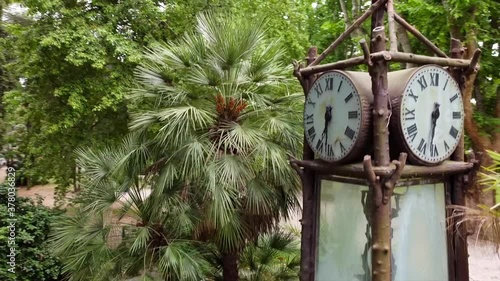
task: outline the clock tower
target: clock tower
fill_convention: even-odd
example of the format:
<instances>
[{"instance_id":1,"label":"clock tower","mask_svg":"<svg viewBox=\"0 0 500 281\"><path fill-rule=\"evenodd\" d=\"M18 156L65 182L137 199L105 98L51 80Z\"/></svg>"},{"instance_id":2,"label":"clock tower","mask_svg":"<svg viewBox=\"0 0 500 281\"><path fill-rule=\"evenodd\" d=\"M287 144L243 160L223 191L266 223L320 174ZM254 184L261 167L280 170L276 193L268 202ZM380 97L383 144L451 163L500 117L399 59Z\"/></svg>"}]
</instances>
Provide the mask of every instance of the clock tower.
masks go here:
<instances>
[{"instance_id":1,"label":"clock tower","mask_svg":"<svg viewBox=\"0 0 500 281\"><path fill-rule=\"evenodd\" d=\"M393 0L372 0L372 5L327 48L319 56L315 47L309 49L306 66L294 61L294 72L304 91L304 148L303 159L290 159L290 163L302 179L303 206L301 240L301 281L355 280L391 281L430 280L468 281L467 233L459 215L451 216L453 205L465 206L465 193L480 165L480 159L472 153L465 162L464 137L463 81L478 70L479 50L469 61L462 58L464 50L460 41L452 39L449 55L442 51L394 11ZM360 40L360 56L325 64L320 64L334 49L370 16L372 24L371 38ZM428 56L398 52L395 21L418 39L436 56ZM411 63L419 67L389 71L390 63ZM388 20L386 33L384 20L386 12Z\"/></svg>"}]
</instances>

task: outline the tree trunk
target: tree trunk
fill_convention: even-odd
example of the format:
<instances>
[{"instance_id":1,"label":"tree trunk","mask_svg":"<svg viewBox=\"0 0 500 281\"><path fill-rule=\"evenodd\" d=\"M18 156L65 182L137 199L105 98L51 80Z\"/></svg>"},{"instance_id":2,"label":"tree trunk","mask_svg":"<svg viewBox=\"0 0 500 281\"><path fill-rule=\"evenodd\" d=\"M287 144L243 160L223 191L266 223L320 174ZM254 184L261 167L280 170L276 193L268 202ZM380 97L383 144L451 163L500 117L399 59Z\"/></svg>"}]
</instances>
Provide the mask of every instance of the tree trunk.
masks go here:
<instances>
[{"instance_id":1,"label":"tree trunk","mask_svg":"<svg viewBox=\"0 0 500 281\"><path fill-rule=\"evenodd\" d=\"M496 98L495 117L499 119L500 119L500 86L498 87L497 88ZM500 130L497 130L494 134L494 139L493 148L496 152L500 152Z\"/></svg>"},{"instance_id":2,"label":"tree trunk","mask_svg":"<svg viewBox=\"0 0 500 281\"><path fill-rule=\"evenodd\" d=\"M403 50L403 52L408 53L413 53L409 37L408 36L406 29L402 26L400 24L396 23L396 27L398 43L400 44ZM411 63L405 63L405 68L410 68L415 67L418 65Z\"/></svg>"},{"instance_id":3,"label":"tree trunk","mask_svg":"<svg viewBox=\"0 0 500 281\"><path fill-rule=\"evenodd\" d=\"M345 25L345 29L347 30L349 26L353 25L352 24L351 20L349 17L349 15L348 10L346 5L345 0L339 0L339 1L343 15L344 15ZM352 32L351 37L351 38L356 37L362 36L363 34L363 33L359 27ZM352 18L356 19L355 18L354 13Z\"/></svg>"},{"instance_id":4,"label":"tree trunk","mask_svg":"<svg viewBox=\"0 0 500 281\"><path fill-rule=\"evenodd\" d=\"M238 281L239 279L238 264L238 254L235 252L232 252L228 253L223 253L223 281Z\"/></svg>"}]
</instances>

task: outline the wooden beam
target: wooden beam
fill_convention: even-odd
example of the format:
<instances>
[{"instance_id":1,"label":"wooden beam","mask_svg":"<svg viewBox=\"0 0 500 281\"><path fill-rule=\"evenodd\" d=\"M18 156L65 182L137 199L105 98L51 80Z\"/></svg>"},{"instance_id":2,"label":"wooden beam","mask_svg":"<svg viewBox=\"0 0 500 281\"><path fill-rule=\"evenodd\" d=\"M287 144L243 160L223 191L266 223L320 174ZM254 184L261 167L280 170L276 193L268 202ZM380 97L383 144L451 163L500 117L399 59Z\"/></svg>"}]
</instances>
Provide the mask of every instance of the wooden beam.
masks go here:
<instances>
[{"instance_id":1,"label":"wooden beam","mask_svg":"<svg viewBox=\"0 0 500 281\"><path fill-rule=\"evenodd\" d=\"M327 64L314 66L310 67L307 67L300 69L300 73L304 76L306 77L310 75L330 70L337 69L343 69L351 67L365 63L364 62L364 58L363 56L359 56L357 57L356 57Z\"/></svg>"},{"instance_id":2,"label":"wooden beam","mask_svg":"<svg viewBox=\"0 0 500 281\"><path fill-rule=\"evenodd\" d=\"M429 166L419 166L407 165L403 172L402 177L407 178L430 177L434 177L438 176L440 177L444 176L460 174L465 173L469 171L473 168L473 164L465 162L457 161L453 161L447 160L437 166L427 167Z\"/></svg>"},{"instance_id":3,"label":"wooden beam","mask_svg":"<svg viewBox=\"0 0 500 281\"><path fill-rule=\"evenodd\" d=\"M383 60L395 62L406 62L418 64L435 64L443 66L450 66L462 68L469 68L472 60L447 58L432 57L408 53L383 51L370 54L370 60ZM299 70L301 75L305 77L314 74L336 69L344 69L366 63L365 56L359 56L348 59L326 64L302 68Z\"/></svg>"},{"instance_id":4,"label":"wooden beam","mask_svg":"<svg viewBox=\"0 0 500 281\"><path fill-rule=\"evenodd\" d=\"M365 177L366 174L363 167L362 163L358 163L343 165L335 165L320 159L314 160L291 160L292 163L295 163L299 166L310 169L318 173L323 174L329 174L338 176L351 177ZM394 167L373 167L374 171L377 176L388 177L392 174L395 169L395 165Z\"/></svg>"},{"instance_id":5,"label":"wooden beam","mask_svg":"<svg viewBox=\"0 0 500 281\"><path fill-rule=\"evenodd\" d=\"M407 62L419 64L434 64L442 66L448 66L462 68L468 68L471 62L470 60L462 59L445 58L437 57L432 57L407 53L398 52L394 52L385 51L383 52L371 53L371 61L378 61L383 60L395 62Z\"/></svg>"},{"instance_id":6,"label":"wooden beam","mask_svg":"<svg viewBox=\"0 0 500 281\"><path fill-rule=\"evenodd\" d=\"M350 26L324 51L308 66L313 66L318 65L321 61L325 59L328 54L329 54L341 43L356 29L371 15L383 5L388 1L386 0L378 0L376 3L372 4L368 10L362 15Z\"/></svg>"},{"instance_id":7,"label":"wooden beam","mask_svg":"<svg viewBox=\"0 0 500 281\"><path fill-rule=\"evenodd\" d=\"M394 19L394 15L395 13L393 5L393 0L388 0L387 3L388 24L389 28L390 49L391 52L397 52L398 50L397 45L398 45L397 41L396 30Z\"/></svg>"},{"instance_id":8,"label":"wooden beam","mask_svg":"<svg viewBox=\"0 0 500 281\"><path fill-rule=\"evenodd\" d=\"M449 217L448 219L453 233L452 240L447 244L452 246L453 254L453 259L448 262L453 262L447 266L455 271L449 275L456 277L451 281L464 281L469 280L468 260L467 237L467 229L465 224L459 224L457 223L463 219L461 215ZM466 206L465 193L466 185L464 182L464 174L457 174L451 178L451 199L453 205ZM452 58L460 59L464 57L465 51L462 44L459 40L452 38L450 46L450 53ZM465 161L464 134L462 134L457 147L450 158L456 161ZM459 84L463 96L464 82L463 75L466 70L458 68L450 68L450 72L451 74ZM472 62L467 69L468 70L475 67Z\"/></svg>"},{"instance_id":9,"label":"wooden beam","mask_svg":"<svg viewBox=\"0 0 500 281\"><path fill-rule=\"evenodd\" d=\"M474 53L469 66L467 70L465 71L464 75L467 76L468 76L479 71L479 59L481 55L482 51L480 49L476 49Z\"/></svg>"},{"instance_id":10,"label":"wooden beam","mask_svg":"<svg viewBox=\"0 0 500 281\"><path fill-rule=\"evenodd\" d=\"M408 179L412 178L433 177L442 177L466 173L473 169L473 164L467 162L447 160L436 166L426 166L406 165L400 177ZM301 167L309 169L317 173L346 177L366 177L366 173L363 166L363 163L356 163L338 166L320 159L310 160L301 160L291 159L290 162L296 164ZM396 165L393 163L386 167L377 166L373 166L373 170L376 176L383 177L390 177L396 169Z\"/></svg>"},{"instance_id":11,"label":"wooden beam","mask_svg":"<svg viewBox=\"0 0 500 281\"><path fill-rule=\"evenodd\" d=\"M447 58L448 56L436 46L428 39L422 34L414 27L407 22L400 16L396 13L394 13L394 19L402 26L408 31L411 33L418 39L423 43L437 55L440 57Z\"/></svg>"},{"instance_id":12,"label":"wooden beam","mask_svg":"<svg viewBox=\"0 0 500 281\"><path fill-rule=\"evenodd\" d=\"M301 237L301 249L300 272L300 281L315 280L316 242L316 209L318 205L315 187L315 172L309 168L305 167L302 176L302 183L303 187L302 192L303 199L302 204L303 210L301 222L302 226ZM304 145L303 152L303 158L305 161L314 159L314 152L308 144L305 133L303 141ZM317 47L311 47L308 52L307 63L310 64L317 56ZM304 95L307 97L308 91L314 80L314 75L310 75L305 81Z\"/></svg>"},{"instance_id":13,"label":"wooden beam","mask_svg":"<svg viewBox=\"0 0 500 281\"><path fill-rule=\"evenodd\" d=\"M370 53L368 45L365 39L361 39L359 43L362 50L363 51L364 63L368 65L368 66L372 66L373 64L373 63L370 58Z\"/></svg>"}]
</instances>

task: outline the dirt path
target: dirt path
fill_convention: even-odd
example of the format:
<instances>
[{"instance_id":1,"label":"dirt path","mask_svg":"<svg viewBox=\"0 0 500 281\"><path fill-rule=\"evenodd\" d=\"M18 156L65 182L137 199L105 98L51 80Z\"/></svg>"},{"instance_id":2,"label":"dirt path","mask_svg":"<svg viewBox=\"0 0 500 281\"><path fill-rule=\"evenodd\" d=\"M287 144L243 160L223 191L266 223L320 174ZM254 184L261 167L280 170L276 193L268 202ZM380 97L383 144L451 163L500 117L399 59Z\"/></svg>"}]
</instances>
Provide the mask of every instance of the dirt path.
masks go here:
<instances>
[{"instance_id":1,"label":"dirt path","mask_svg":"<svg viewBox=\"0 0 500 281\"><path fill-rule=\"evenodd\" d=\"M470 281L500 281L500 260L499 255L494 252L492 245L482 242L475 243L472 239L469 242L469 259ZM29 197L33 198L38 195L44 198L43 204L49 207L53 207L55 202L54 197L55 184L50 184L46 185L38 185L33 187L29 190L25 187L18 188L18 196L23 197ZM0 171L0 182L3 182L5 176L6 168L2 168Z\"/></svg>"},{"instance_id":2,"label":"dirt path","mask_svg":"<svg viewBox=\"0 0 500 281\"><path fill-rule=\"evenodd\" d=\"M488 243L482 242L477 243L471 239L468 240L469 244L468 248L469 254L469 262L470 280L475 281L496 281L500 280L500 259L498 254L494 252L493 245Z\"/></svg>"}]
</instances>

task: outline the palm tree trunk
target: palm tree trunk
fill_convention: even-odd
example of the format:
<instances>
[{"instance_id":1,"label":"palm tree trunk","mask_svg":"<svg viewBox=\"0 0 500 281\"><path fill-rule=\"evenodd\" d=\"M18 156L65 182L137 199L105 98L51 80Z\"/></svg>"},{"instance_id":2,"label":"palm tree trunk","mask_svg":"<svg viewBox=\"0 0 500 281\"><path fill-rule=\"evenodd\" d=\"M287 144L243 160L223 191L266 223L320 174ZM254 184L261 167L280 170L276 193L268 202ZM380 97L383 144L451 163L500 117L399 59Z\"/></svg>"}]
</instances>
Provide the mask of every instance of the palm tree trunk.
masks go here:
<instances>
[{"instance_id":1,"label":"palm tree trunk","mask_svg":"<svg viewBox=\"0 0 500 281\"><path fill-rule=\"evenodd\" d=\"M231 252L229 253L223 253L223 261L222 259L223 265L223 281L238 281L239 279L238 266L237 260L238 262L238 254L235 252Z\"/></svg>"}]
</instances>

